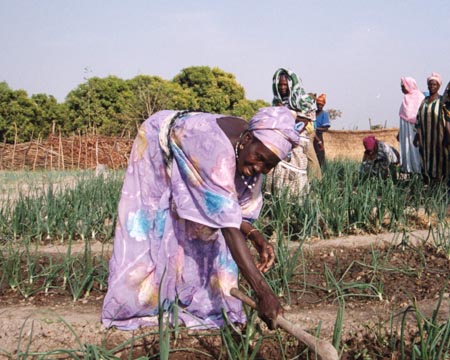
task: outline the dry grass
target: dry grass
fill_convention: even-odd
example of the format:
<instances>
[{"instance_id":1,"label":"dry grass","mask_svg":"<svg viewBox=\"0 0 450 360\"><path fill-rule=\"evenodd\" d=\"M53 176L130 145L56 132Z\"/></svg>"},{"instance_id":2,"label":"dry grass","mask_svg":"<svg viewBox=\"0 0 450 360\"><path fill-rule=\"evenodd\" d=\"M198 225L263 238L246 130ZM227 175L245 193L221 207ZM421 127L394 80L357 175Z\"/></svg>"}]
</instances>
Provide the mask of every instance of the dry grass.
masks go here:
<instances>
[{"instance_id":1,"label":"dry grass","mask_svg":"<svg viewBox=\"0 0 450 360\"><path fill-rule=\"evenodd\" d=\"M324 139L326 155L327 159L333 160L340 159L349 159L358 161L362 160L364 149L362 142L363 138L370 135L374 135L379 140L387 143L398 150L399 146L398 142L396 138L398 132L398 128L392 128L390 129L368 130L364 131L360 130L354 131L349 131L341 130L337 131L333 130L324 133Z\"/></svg>"}]
</instances>

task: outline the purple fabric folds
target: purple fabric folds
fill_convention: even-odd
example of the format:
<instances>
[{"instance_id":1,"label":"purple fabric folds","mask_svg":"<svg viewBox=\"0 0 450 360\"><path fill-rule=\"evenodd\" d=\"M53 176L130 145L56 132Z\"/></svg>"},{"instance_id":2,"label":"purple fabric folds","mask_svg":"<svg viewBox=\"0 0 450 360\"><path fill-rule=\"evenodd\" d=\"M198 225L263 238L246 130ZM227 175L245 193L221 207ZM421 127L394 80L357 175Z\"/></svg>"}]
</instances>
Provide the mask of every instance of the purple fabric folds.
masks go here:
<instances>
[{"instance_id":1,"label":"purple fabric folds","mask_svg":"<svg viewBox=\"0 0 450 360\"><path fill-rule=\"evenodd\" d=\"M153 115L143 123L134 142L121 194L108 285L102 312L103 326L128 330L150 325L156 325L159 306L169 311L177 299L179 306L179 321L190 327L201 328L218 327L223 324L222 308L232 322L242 323L246 320L240 302L229 294L230 288L238 286L238 269L219 229L223 227L239 228L242 221L253 221L258 215L262 206L261 187L262 177L258 176L256 185L251 191L235 173L236 166L234 150L228 138L219 127L216 120L220 115L199 113L188 114L176 120L172 128L169 144L173 154L172 169L169 176L165 165L159 139L159 131L163 122L174 115L174 111L162 111Z\"/></svg>"}]
</instances>

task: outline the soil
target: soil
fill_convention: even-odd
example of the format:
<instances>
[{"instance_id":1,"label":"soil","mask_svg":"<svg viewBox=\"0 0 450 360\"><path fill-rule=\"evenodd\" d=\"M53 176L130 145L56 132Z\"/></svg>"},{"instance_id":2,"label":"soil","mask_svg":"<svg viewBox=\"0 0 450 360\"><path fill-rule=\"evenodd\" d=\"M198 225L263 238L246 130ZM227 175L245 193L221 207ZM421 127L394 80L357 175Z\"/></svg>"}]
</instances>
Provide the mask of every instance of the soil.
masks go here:
<instances>
[{"instance_id":1,"label":"soil","mask_svg":"<svg viewBox=\"0 0 450 360\"><path fill-rule=\"evenodd\" d=\"M289 287L290 293L282 294L286 300L290 294L290 304L285 303L286 307L285 317L313 334L320 326L320 338L331 341L340 303L336 300L337 294L343 295L345 309L343 320L340 349L341 359L400 359L400 340L401 323L405 319L406 358L410 357L410 342L417 340L417 324L412 305L416 306L427 317L431 317L442 293L443 297L438 314L438 319L445 322L449 319L450 299L446 287L450 275L450 260L447 254L437 252L426 240L429 231L416 231L409 234L408 242L402 243L395 234L385 234L358 236L308 242L303 245L303 254ZM89 352L111 350L99 357L107 359L111 355L125 359L152 356L159 357L159 339L158 328L148 328L132 331L105 330L100 323L100 314L104 292L98 290L90 293L88 297L75 302L64 294L52 291L25 299L5 288L0 294L0 358L18 358L18 352L39 353L55 350L54 354L48 354L43 358L70 358L56 349L84 350L83 358ZM170 345L171 351L170 359L228 359L219 331L193 332L181 328L177 340L172 339ZM280 359L282 350L288 359L303 353L298 359L315 359L314 355L305 353L305 347L293 337L280 330L269 331L264 323L257 321L257 327L266 335L256 355L255 359ZM64 254L64 246L46 246L42 251L55 254ZM104 244L93 244L92 251L105 251ZM129 343L118 349L113 348L133 338ZM243 339L237 331L234 335L238 341ZM250 350L256 346L256 342L251 342ZM292 243L293 250L298 247L298 243ZM110 253L110 249L106 249L106 257ZM326 268L328 276L323 275Z\"/></svg>"}]
</instances>

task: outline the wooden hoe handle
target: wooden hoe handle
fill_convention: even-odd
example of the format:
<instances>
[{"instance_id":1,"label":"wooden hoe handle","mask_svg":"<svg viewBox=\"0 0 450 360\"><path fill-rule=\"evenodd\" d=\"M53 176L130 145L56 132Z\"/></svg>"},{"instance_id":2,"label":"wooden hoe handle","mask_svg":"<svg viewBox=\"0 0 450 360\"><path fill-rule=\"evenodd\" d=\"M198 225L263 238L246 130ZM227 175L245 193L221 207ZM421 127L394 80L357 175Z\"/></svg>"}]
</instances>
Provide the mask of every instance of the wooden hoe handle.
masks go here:
<instances>
[{"instance_id":1,"label":"wooden hoe handle","mask_svg":"<svg viewBox=\"0 0 450 360\"><path fill-rule=\"evenodd\" d=\"M304 330L298 325L291 322L281 315L277 315L276 322L278 326L297 338L300 341L305 344L308 348L312 350L323 360L338 360L339 358L336 350L331 343L317 338ZM237 298L252 308L257 310L257 303L251 298L236 288L232 288L230 292L232 296Z\"/></svg>"}]
</instances>

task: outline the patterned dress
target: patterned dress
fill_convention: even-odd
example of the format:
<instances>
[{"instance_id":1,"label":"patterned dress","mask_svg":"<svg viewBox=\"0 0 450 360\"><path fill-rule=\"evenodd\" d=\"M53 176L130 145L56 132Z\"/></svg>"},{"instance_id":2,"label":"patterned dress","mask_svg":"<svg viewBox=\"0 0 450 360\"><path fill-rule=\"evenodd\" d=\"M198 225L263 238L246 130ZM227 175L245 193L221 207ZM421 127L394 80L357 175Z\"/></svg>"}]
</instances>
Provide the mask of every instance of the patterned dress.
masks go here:
<instances>
[{"instance_id":1,"label":"patterned dress","mask_svg":"<svg viewBox=\"0 0 450 360\"><path fill-rule=\"evenodd\" d=\"M238 270L219 228L228 227L239 228L242 221L253 221L258 215L262 204L260 175L250 181L256 181L256 186L250 191L240 177L236 177L236 163L234 150L228 138L218 125L216 119L222 115L200 113L183 115L171 125L171 134L167 142L172 153L172 159L166 162L161 141L167 138L167 132L160 129L177 113L172 111L161 111L152 116L141 125L132 149L121 195L112 257L110 261L108 289L103 305L102 318L104 326L128 330L144 326L157 324L158 306L168 310L176 300L179 305L178 319L187 326L199 328L220 327L223 323L222 309L232 322L245 323L240 301L230 295L230 289L237 286Z\"/></svg>"},{"instance_id":2,"label":"patterned dress","mask_svg":"<svg viewBox=\"0 0 450 360\"><path fill-rule=\"evenodd\" d=\"M416 130L420 135L422 143L420 149L420 153L422 160L422 165L423 175L427 178L433 180L440 181L447 178L448 172L448 151L444 143L445 121L442 115L441 106L441 96L430 103L427 102L428 97L426 97L420 106L417 117Z\"/></svg>"},{"instance_id":3,"label":"patterned dress","mask_svg":"<svg viewBox=\"0 0 450 360\"><path fill-rule=\"evenodd\" d=\"M306 135L300 135L299 146L293 149L288 159L279 162L277 166L267 174L265 182L265 193L274 194L287 188L291 196L296 196L301 202L301 198L309 192L309 185L307 173L308 159L306 154L308 146L311 146L309 139Z\"/></svg>"}]
</instances>

